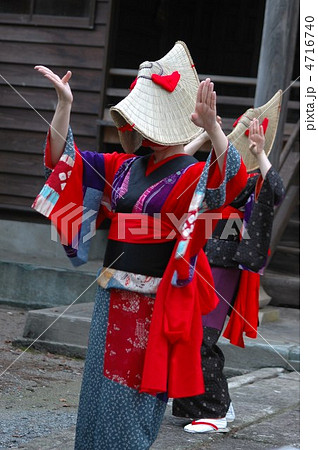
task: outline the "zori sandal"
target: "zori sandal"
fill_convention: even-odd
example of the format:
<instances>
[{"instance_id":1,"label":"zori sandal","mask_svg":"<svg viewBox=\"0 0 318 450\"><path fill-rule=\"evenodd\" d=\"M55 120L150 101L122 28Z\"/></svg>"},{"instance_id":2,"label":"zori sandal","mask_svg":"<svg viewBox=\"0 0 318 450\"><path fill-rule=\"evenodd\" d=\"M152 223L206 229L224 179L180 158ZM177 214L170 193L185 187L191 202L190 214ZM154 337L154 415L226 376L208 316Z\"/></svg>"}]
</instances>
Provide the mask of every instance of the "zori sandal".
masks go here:
<instances>
[{"instance_id":1,"label":"zori sandal","mask_svg":"<svg viewBox=\"0 0 318 450\"><path fill-rule=\"evenodd\" d=\"M191 433L225 433L229 431L229 428L227 428L227 423L226 418L222 418L220 419L201 419L192 421L192 422L184 427L184 431Z\"/></svg>"},{"instance_id":2,"label":"zori sandal","mask_svg":"<svg viewBox=\"0 0 318 450\"><path fill-rule=\"evenodd\" d=\"M233 422L235 419L235 413L234 408L232 402L231 402L228 410L226 414L226 418L227 422Z\"/></svg>"}]
</instances>

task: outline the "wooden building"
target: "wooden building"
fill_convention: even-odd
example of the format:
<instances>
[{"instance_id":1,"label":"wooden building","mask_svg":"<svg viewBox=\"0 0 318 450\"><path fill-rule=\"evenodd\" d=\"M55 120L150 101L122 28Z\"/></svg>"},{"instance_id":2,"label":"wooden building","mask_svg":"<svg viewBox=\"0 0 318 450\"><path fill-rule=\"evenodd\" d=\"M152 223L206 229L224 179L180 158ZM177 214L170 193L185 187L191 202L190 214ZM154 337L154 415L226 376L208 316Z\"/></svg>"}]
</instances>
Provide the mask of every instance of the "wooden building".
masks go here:
<instances>
[{"instance_id":1,"label":"wooden building","mask_svg":"<svg viewBox=\"0 0 318 450\"><path fill-rule=\"evenodd\" d=\"M177 39L184 40L189 47L199 73L213 76L219 97L219 113L225 118L225 126L229 128L236 117L253 104L265 6L265 0L238 2L234 0L218 1L147 1L109 0L25 1L8 0L0 2L0 207L8 212L19 211L18 217L22 219L30 210L30 205L43 183L42 160L43 141L56 104L56 95L49 82L32 69L37 64L46 65L62 76L68 68L73 72L71 85L74 95L72 126L79 146L88 150L112 151L117 140L116 130L112 127L107 114L108 108L126 94L140 62L146 58L150 60L157 59L166 53ZM290 107L297 109L297 103L293 102Z\"/></svg>"},{"instance_id":2,"label":"wooden building","mask_svg":"<svg viewBox=\"0 0 318 450\"><path fill-rule=\"evenodd\" d=\"M56 105L56 95L49 82L33 69L34 65L46 65L62 77L69 68L73 73L71 83L74 99L71 123L78 146L83 149L104 152L119 150L117 132L109 118L108 109L129 92L128 88L136 75L139 64L146 59L155 61L171 49L175 41L184 40L188 46L201 79L209 75L214 80L218 96L218 113L222 116L225 130L229 132L235 119L254 104L261 46L267 45L262 36L267 0L225 0L221 2L217 0L141 0L133 2L126 0L0 0L0 213L3 218L24 221L45 222L43 218L29 208L43 184L43 142ZM299 82L295 82L289 92L288 106L282 127L282 140L279 151L288 144L286 151L282 153L281 163L288 161L288 154L293 150L299 139ZM294 61L290 80L296 80L299 74L299 46L296 40L289 53L289 60ZM279 223L286 227L292 210L297 204L299 187ZM297 173L299 161L296 156L292 170L293 177L288 175L288 184L293 184ZM284 9L287 0L277 0L276 4ZM283 32L288 31L289 23L282 21ZM276 246L281 236L280 230L274 237ZM290 167L285 167L285 175L290 173ZM295 4L298 0L291 0L288 4ZM297 29L292 29L292 34L297 35ZM271 72L267 78L271 82ZM204 159L205 153L198 156Z\"/></svg>"},{"instance_id":3,"label":"wooden building","mask_svg":"<svg viewBox=\"0 0 318 450\"><path fill-rule=\"evenodd\" d=\"M21 219L29 212L32 201L43 183L43 169L42 164L43 140L56 104L56 94L45 78L41 77L33 68L36 64L47 65L61 76L68 67L74 72L72 83L75 98L73 107L72 124L81 146L93 151L96 145L96 122L99 117L102 82L104 75L104 63L107 50L108 34L111 2L102 0L52 2L14 1L0 2L0 75L0 172L0 206L10 212L19 210ZM34 8L36 4L50 5L56 9L48 9L47 14L38 14ZM69 16L79 4L83 5L80 16ZM67 3L73 4L72 10L62 10ZM61 12L69 15L59 15L59 7Z\"/></svg>"}]
</instances>

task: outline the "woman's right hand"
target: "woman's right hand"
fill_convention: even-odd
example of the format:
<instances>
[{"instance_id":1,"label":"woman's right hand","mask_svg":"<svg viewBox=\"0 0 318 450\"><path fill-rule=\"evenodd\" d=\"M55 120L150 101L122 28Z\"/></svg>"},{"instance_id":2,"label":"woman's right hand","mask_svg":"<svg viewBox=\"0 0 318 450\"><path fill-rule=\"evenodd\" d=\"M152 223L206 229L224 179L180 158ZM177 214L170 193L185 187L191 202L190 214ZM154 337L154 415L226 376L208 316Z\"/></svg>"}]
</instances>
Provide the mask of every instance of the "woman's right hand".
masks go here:
<instances>
[{"instance_id":1,"label":"woman's right hand","mask_svg":"<svg viewBox=\"0 0 318 450\"><path fill-rule=\"evenodd\" d=\"M59 104L66 104L71 105L73 101L73 97L71 89L68 83L72 75L72 71L67 71L67 73L61 78L51 70L43 65L38 65L33 68L38 71L45 77L51 81L57 93L58 99Z\"/></svg>"},{"instance_id":2,"label":"woman's right hand","mask_svg":"<svg viewBox=\"0 0 318 450\"><path fill-rule=\"evenodd\" d=\"M52 168L54 168L63 153L70 122L70 116L73 98L73 96L68 82L73 74L69 71L61 78L45 66L35 66L36 71L37 70L52 83L57 93L58 101L54 115L50 127L51 132L50 135L50 145Z\"/></svg>"}]
</instances>

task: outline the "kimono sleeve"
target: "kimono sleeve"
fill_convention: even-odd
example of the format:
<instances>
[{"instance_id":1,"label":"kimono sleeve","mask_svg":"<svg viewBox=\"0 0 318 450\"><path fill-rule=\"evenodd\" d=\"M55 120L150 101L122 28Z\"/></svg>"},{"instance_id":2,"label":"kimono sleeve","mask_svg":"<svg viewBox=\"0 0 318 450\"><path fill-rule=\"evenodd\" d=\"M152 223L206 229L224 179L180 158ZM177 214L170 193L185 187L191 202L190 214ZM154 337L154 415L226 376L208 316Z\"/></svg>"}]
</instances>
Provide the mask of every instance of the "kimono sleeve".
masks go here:
<instances>
[{"instance_id":1,"label":"kimono sleeve","mask_svg":"<svg viewBox=\"0 0 318 450\"><path fill-rule=\"evenodd\" d=\"M257 200L270 206L276 206L280 204L284 197L285 193L285 188L282 180L278 172L272 166L266 174L264 180L261 175L258 178L256 186L256 190L255 195Z\"/></svg>"},{"instance_id":2,"label":"kimono sleeve","mask_svg":"<svg viewBox=\"0 0 318 450\"><path fill-rule=\"evenodd\" d=\"M240 155L232 143L228 143L228 146L224 160L222 170L220 170L215 154L214 150L210 153L209 172L204 201L208 210L213 210L218 209L227 205L234 199L245 186L247 179L247 175L245 166Z\"/></svg>"},{"instance_id":3,"label":"kimono sleeve","mask_svg":"<svg viewBox=\"0 0 318 450\"><path fill-rule=\"evenodd\" d=\"M282 201L285 192L282 180L279 175L273 167L271 167L263 180L259 175L256 185L255 190L250 196L245 205L244 218L243 225L244 223L243 235L233 260L239 263L243 269L250 270L262 274L266 265L270 243L274 217L274 207Z\"/></svg>"},{"instance_id":4,"label":"kimono sleeve","mask_svg":"<svg viewBox=\"0 0 318 450\"><path fill-rule=\"evenodd\" d=\"M36 198L32 206L38 212L49 218L54 226L51 231L51 239L56 240L58 235L65 250L73 265L77 266L87 262L90 241L96 232L96 225L103 213L101 202L106 185L104 155L92 152L81 152L75 144L71 128L69 128L64 151L55 167L52 166L50 153L49 132L46 139L44 159L46 182L42 189Z\"/></svg>"},{"instance_id":5,"label":"kimono sleeve","mask_svg":"<svg viewBox=\"0 0 318 450\"><path fill-rule=\"evenodd\" d=\"M215 212L233 199L244 186L247 178L246 168L239 154L233 145L229 143L224 160L222 171L219 170L214 151L210 152L203 169L191 200L188 212L188 216L182 225L181 234L176 251L176 256L179 261L178 275L180 279L187 279L190 266L195 266L195 263L191 262L191 258L196 257L205 244L207 239L207 231L205 227L207 221L210 222L210 217L204 213L209 210ZM189 265L181 268L180 259L183 258Z\"/></svg>"}]
</instances>

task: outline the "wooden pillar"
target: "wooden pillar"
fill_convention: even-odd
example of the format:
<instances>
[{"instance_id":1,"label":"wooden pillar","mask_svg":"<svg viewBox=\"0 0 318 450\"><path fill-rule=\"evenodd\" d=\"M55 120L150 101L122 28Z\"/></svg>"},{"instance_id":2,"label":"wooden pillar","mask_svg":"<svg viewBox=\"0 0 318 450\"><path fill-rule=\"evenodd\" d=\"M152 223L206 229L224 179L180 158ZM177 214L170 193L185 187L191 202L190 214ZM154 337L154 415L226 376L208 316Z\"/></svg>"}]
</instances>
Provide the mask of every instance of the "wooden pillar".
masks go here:
<instances>
[{"instance_id":1,"label":"wooden pillar","mask_svg":"<svg viewBox=\"0 0 318 450\"><path fill-rule=\"evenodd\" d=\"M292 75L299 18L299 0L267 0L266 3L261 48L258 69L258 75L254 106L257 107L262 105L268 101L274 94L279 89L285 90L290 84ZM283 95L282 106L280 120L274 145L270 155L270 160L275 168L279 168L279 157L281 150L283 139L283 133L287 115L287 107L289 96L289 88Z\"/></svg>"}]
</instances>

